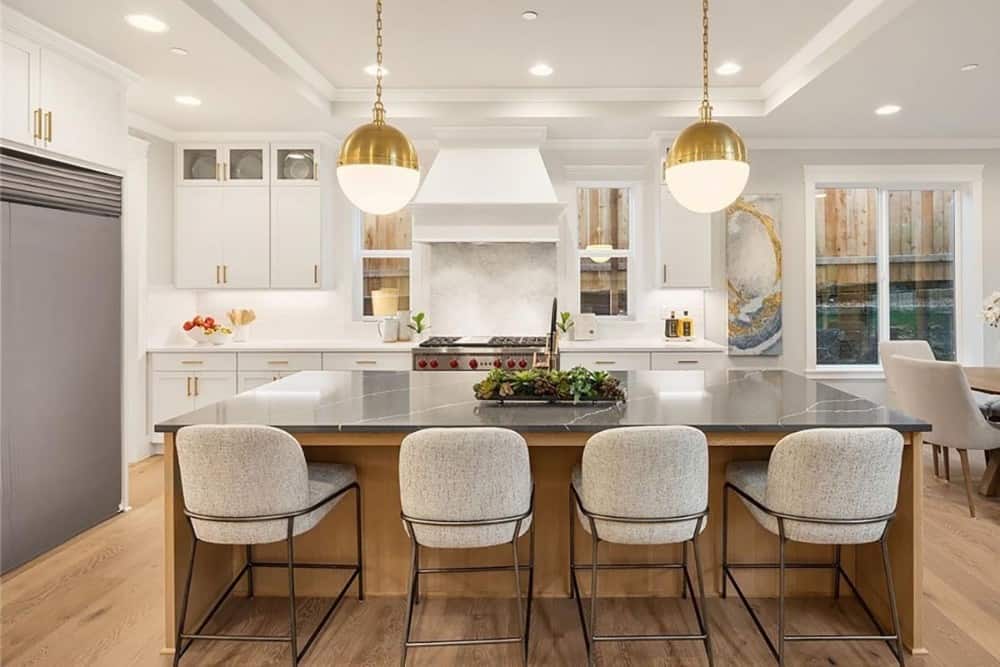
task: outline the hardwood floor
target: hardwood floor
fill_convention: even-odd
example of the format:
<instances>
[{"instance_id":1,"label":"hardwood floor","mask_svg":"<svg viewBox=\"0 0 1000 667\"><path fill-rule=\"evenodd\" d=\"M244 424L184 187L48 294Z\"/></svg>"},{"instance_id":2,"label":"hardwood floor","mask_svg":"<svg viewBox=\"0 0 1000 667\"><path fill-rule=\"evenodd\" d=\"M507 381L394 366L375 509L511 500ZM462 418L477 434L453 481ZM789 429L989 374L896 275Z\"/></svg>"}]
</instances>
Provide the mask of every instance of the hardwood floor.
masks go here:
<instances>
[{"instance_id":1,"label":"hardwood floor","mask_svg":"<svg viewBox=\"0 0 1000 667\"><path fill-rule=\"evenodd\" d=\"M162 618L162 471L159 457L131 467L132 511L106 522L0 579L0 663L6 666L127 665L168 665L170 658L160 655ZM960 472L950 484L932 477L929 446L925 452L925 635L930 655L910 657L907 664L922 667L984 667L1000 664L1000 585L996 565L1000 544L1000 499L976 496L978 519L969 518ZM397 598L370 598L363 603L348 599L302 664L396 665L405 603ZM414 631L420 638L513 631L513 601L432 598L419 606ZM585 665L584 647L574 603L566 598L535 601L530 659L533 665ZM738 600L708 600L717 665L775 665ZM601 600L600 631L692 631L693 613L682 599ZM598 648L598 663L606 665L707 665L698 642L605 644ZM788 614L793 631L867 631L854 601L846 599L837 604L831 600L797 600L789 603ZM789 664L884 665L896 664L882 644L801 643L790 648ZM182 665L288 664L287 648L279 645L204 643L193 646ZM284 632L287 608L283 599L236 599L224 608L216 622L230 631ZM408 665L519 665L516 648L495 646L457 649L412 649ZM299 610L300 637L311 631L321 606L307 599ZM756 600L755 604L767 623L774 623L775 601ZM978 479L985 466L980 454L971 457L972 473Z\"/></svg>"}]
</instances>

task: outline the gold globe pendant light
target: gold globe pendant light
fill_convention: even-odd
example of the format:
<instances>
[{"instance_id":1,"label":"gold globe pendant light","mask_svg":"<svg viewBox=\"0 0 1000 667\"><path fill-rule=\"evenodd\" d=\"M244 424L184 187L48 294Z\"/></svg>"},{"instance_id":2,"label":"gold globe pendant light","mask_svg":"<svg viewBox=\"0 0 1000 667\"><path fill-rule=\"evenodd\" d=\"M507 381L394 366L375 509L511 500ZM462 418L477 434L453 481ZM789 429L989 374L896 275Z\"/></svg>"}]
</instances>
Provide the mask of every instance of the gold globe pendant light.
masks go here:
<instances>
[{"instance_id":1,"label":"gold globe pendant light","mask_svg":"<svg viewBox=\"0 0 1000 667\"><path fill-rule=\"evenodd\" d=\"M341 188L352 204L367 213L382 215L396 212L408 204L417 191L420 179L419 162L415 148L403 132L385 122L385 111L382 101L382 0L376 0L376 39L377 51L376 100L373 107L373 121L355 129L343 142L338 159L337 176Z\"/></svg>"},{"instance_id":2,"label":"gold globe pendant light","mask_svg":"<svg viewBox=\"0 0 1000 667\"><path fill-rule=\"evenodd\" d=\"M727 124L712 119L712 108L709 102L708 0L702 0L703 24L703 95L700 108L700 119L677 136L668 152L664 177L671 194L684 207L697 213L710 213L726 208L738 198L745 188L749 175L748 153L740 135Z\"/></svg>"}]
</instances>

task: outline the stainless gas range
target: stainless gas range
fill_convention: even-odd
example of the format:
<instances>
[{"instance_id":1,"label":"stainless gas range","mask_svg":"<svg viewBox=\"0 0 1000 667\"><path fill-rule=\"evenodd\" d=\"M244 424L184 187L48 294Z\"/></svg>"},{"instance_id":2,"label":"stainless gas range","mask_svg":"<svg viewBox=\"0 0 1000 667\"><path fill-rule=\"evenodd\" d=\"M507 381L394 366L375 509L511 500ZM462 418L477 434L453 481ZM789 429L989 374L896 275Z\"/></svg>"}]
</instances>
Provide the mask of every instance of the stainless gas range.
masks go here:
<instances>
[{"instance_id":1,"label":"stainless gas range","mask_svg":"<svg viewBox=\"0 0 1000 667\"><path fill-rule=\"evenodd\" d=\"M521 370L540 365L551 365L554 359L548 353L549 336L528 336L458 337L436 336L427 339L414 348L412 353L413 371L479 371L501 368L512 370Z\"/></svg>"}]
</instances>

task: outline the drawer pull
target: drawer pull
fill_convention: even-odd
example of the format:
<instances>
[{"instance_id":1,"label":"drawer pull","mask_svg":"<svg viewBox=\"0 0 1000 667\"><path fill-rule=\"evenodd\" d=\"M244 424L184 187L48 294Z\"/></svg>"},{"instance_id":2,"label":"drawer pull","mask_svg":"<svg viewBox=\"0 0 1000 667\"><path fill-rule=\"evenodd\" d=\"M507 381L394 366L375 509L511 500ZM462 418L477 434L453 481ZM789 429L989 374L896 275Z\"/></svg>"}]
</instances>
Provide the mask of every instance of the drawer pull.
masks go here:
<instances>
[{"instance_id":1,"label":"drawer pull","mask_svg":"<svg viewBox=\"0 0 1000 667\"><path fill-rule=\"evenodd\" d=\"M284 360L269 360L267 363L270 365L288 365L290 361Z\"/></svg>"},{"instance_id":2,"label":"drawer pull","mask_svg":"<svg viewBox=\"0 0 1000 667\"><path fill-rule=\"evenodd\" d=\"M200 360L183 360L182 359L181 364L188 365L200 365L204 363L204 361Z\"/></svg>"},{"instance_id":3,"label":"drawer pull","mask_svg":"<svg viewBox=\"0 0 1000 667\"><path fill-rule=\"evenodd\" d=\"M196 375L194 378L194 396L199 396L199 379Z\"/></svg>"},{"instance_id":4,"label":"drawer pull","mask_svg":"<svg viewBox=\"0 0 1000 667\"><path fill-rule=\"evenodd\" d=\"M191 382L192 378L190 376L186 378L186 392L188 397L192 396L191 389Z\"/></svg>"},{"instance_id":5,"label":"drawer pull","mask_svg":"<svg viewBox=\"0 0 1000 667\"><path fill-rule=\"evenodd\" d=\"M373 365L377 364L377 361L373 360L357 360L356 359L355 364L362 365Z\"/></svg>"},{"instance_id":6,"label":"drawer pull","mask_svg":"<svg viewBox=\"0 0 1000 667\"><path fill-rule=\"evenodd\" d=\"M613 361L599 360L598 360L594 362L597 365L614 365L618 362Z\"/></svg>"},{"instance_id":7,"label":"drawer pull","mask_svg":"<svg viewBox=\"0 0 1000 667\"><path fill-rule=\"evenodd\" d=\"M695 365L701 363L697 360L679 360L675 363L679 364Z\"/></svg>"}]
</instances>

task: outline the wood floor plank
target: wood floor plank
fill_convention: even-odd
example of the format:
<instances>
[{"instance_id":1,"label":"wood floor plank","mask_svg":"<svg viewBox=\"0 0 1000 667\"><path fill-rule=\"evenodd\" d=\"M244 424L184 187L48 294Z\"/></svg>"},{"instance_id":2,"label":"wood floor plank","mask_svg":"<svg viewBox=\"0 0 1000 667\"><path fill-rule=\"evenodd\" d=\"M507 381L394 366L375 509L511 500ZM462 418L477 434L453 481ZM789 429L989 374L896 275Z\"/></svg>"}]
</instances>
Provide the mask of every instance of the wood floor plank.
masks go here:
<instances>
[{"instance_id":1,"label":"wood floor plank","mask_svg":"<svg viewBox=\"0 0 1000 667\"><path fill-rule=\"evenodd\" d=\"M131 467L132 509L0 579L0 663L10 667L80 665L164 667L171 661L157 652L162 642L162 463L157 457ZM1000 499L977 497L978 519L969 518L961 479L950 483L925 475L925 582L926 642L930 655L908 658L911 667L1000 667L1000 584L995 575L996 554L1000 551ZM347 598L306 658L305 665L383 666L397 664L405 604L399 598L370 598L363 603ZM513 600L429 598L419 606L414 628L418 636L486 635L514 632ZM531 665L585 665L585 651L574 601L563 598L536 600L532 626ZM773 666L774 662L737 598L708 600L708 610L717 665ZM696 623L685 600L632 598L600 601L600 631L659 632L692 631ZM648 642L631 644L611 643L598 647L598 664L690 666L707 664L699 642ZM787 608L791 632L869 630L853 599L837 601L821 599L792 600ZM215 623L228 631L282 633L287 630L287 602L280 598L235 599L224 607ZM288 665L288 649L280 645L195 643L182 665ZM893 665L891 654L882 643L814 644L792 646L789 664ZM410 667L449 665L519 665L515 646L484 647L411 650ZM302 642L322 614L321 600L302 600L297 618ZM772 628L776 615L774 599L752 601L767 626ZM983 462L973 456L973 476L982 474ZM925 467L930 470L930 448L926 448Z\"/></svg>"}]
</instances>

